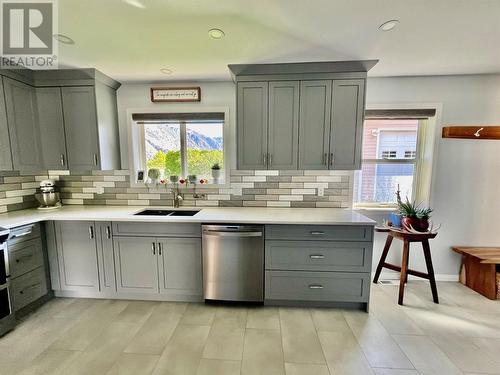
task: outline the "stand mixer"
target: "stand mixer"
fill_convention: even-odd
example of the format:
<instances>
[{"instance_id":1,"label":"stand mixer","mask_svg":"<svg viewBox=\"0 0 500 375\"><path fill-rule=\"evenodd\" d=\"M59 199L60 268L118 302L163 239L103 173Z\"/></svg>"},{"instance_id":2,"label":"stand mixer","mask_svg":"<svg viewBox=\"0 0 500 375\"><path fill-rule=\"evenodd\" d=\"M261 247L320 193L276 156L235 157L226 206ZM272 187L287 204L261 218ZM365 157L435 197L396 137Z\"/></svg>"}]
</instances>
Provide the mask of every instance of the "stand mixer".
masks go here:
<instances>
[{"instance_id":1,"label":"stand mixer","mask_svg":"<svg viewBox=\"0 0 500 375\"><path fill-rule=\"evenodd\" d=\"M47 179L40 182L40 186L37 190L35 197L40 204L40 207L37 209L54 209L58 208L62 206L60 200L60 195L56 186L54 180Z\"/></svg>"}]
</instances>

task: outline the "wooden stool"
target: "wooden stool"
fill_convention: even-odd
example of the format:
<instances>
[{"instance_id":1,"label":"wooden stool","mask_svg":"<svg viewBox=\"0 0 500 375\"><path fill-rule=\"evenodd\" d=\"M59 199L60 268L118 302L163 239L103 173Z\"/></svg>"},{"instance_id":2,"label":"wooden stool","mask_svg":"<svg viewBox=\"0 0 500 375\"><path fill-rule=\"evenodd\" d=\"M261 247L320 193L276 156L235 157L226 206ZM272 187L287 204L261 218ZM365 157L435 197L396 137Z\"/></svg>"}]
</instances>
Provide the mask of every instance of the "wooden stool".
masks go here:
<instances>
[{"instance_id":1,"label":"wooden stool","mask_svg":"<svg viewBox=\"0 0 500 375\"><path fill-rule=\"evenodd\" d=\"M429 280L431 288L434 303L439 303L437 289L429 244L428 240L436 237L437 233L427 233L417 234L399 230L383 227L376 227L375 232L384 232L388 234L384 248L378 265L375 274L373 282L377 284L382 268L386 268L400 272L400 282L398 304L403 305L404 289L409 274ZM422 272L413 270L408 268L410 243L419 241L422 245L423 251L428 273L427 274ZM390 263L386 263L386 259L394 237L403 241L403 254L401 267Z\"/></svg>"},{"instance_id":2,"label":"wooden stool","mask_svg":"<svg viewBox=\"0 0 500 375\"><path fill-rule=\"evenodd\" d=\"M490 299L496 300L499 294L497 282L497 267L500 263L500 248L496 247L470 247L458 246L451 249L462 255L462 263L461 282L470 288Z\"/></svg>"}]
</instances>

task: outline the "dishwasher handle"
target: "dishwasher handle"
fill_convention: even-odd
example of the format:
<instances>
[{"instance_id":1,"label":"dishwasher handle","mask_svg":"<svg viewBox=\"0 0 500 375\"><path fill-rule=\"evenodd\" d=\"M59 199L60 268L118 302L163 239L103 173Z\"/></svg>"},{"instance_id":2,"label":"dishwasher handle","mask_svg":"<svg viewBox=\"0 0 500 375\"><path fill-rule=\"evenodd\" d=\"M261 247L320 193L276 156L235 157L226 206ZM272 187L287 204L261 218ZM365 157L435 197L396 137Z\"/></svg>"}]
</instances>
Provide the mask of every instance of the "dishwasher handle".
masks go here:
<instances>
[{"instance_id":1,"label":"dishwasher handle","mask_svg":"<svg viewBox=\"0 0 500 375\"><path fill-rule=\"evenodd\" d=\"M236 232L219 231L215 230L204 230L203 233L204 236L225 237L241 238L244 237L262 237L263 235L264 234L260 231L253 231L244 232L246 231Z\"/></svg>"}]
</instances>

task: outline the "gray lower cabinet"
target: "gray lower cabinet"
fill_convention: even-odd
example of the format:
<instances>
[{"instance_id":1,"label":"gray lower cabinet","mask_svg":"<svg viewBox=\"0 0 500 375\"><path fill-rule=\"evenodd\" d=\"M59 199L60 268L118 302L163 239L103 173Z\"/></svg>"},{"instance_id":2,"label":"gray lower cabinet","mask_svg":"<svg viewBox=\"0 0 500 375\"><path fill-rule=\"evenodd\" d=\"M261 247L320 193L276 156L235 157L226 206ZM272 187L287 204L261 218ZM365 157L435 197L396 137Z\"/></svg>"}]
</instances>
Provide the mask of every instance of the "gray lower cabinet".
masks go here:
<instances>
[{"instance_id":1,"label":"gray lower cabinet","mask_svg":"<svg viewBox=\"0 0 500 375\"><path fill-rule=\"evenodd\" d=\"M268 82L245 82L237 84L237 120L238 124L237 131L237 159L238 169L267 169L268 121Z\"/></svg>"},{"instance_id":2,"label":"gray lower cabinet","mask_svg":"<svg viewBox=\"0 0 500 375\"><path fill-rule=\"evenodd\" d=\"M338 80L334 81L332 104L332 115L330 141L330 147L331 157L330 164L331 168L338 170L352 170L361 168L361 156L364 108L364 80L359 79L357 80Z\"/></svg>"},{"instance_id":3,"label":"gray lower cabinet","mask_svg":"<svg viewBox=\"0 0 500 375\"><path fill-rule=\"evenodd\" d=\"M293 304L326 305L338 302L345 302L361 304L367 309L369 301L371 268L373 240L373 227L353 225L326 226L296 225L292 226L282 225L267 225L266 230L265 253L265 301L269 304L278 304L282 303Z\"/></svg>"},{"instance_id":4,"label":"gray lower cabinet","mask_svg":"<svg viewBox=\"0 0 500 375\"><path fill-rule=\"evenodd\" d=\"M116 293L116 281L114 255L114 247L112 235L112 222L95 222L95 227L97 238L97 254L99 277L100 291L107 293Z\"/></svg>"},{"instance_id":5,"label":"gray lower cabinet","mask_svg":"<svg viewBox=\"0 0 500 375\"><path fill-rule=\"evenodd\" d=\"M135 237L114 237L115 261L115 265L117 281L117 293L150 294L159 294L158 273L157 239L153 237L133 238Z\"/></svg>"},{"instance_id":6,"label":"gray lower cabinet","mask_svg":"<svg viewBox=\"0 0 500 375\"><path fill-rule=\"evenodd\" d=\"M287 169L296 170L298 167L298 147L299 125L299 81L277 81L275 82L269 82L269 118L267 168L272 169Z\"/></svg>"},{"instance_id":7,"label":"gray lower cabinet","mask_svg":"<svg viewBox=\"0 0 500 375\"><path fill-rule=\"evenodd\" d=\"M94 86L62 87L62 97L64 118L67 150L68 150L68 161L72 170L87 170L100 169L99 138L97 120L95 92Z\"/></svg>"},{"instance_id":8,"label":"gray lower cabinet","mask_svg":"<svg viewBox=\"0 0 500 375\"><path fill-rule=\"evenodd\" d=\"M99 277L97 257L97 243L95 225L94 221L58 221L56 224L56 236L61 290L65 291L94 292L99 292Z\"/></svg>"},{"instance_id":9,"label":"gray lower cabinet","mask_svg":"<svg viewBox=\"0 0 500 375\"><path fill-rule=\"evenodd\" d=\"M28 309L48 293L47 280L47 276L43 246L39 224L33 224L12 229L8 243L10 275L11 275L11 286L10 290L13 308L16 313Z\"/></svg>"},{"instance_id":10,"label":"gray lower cabinet","mask_svg":"<svg viewBox=\"0 0 500 375\"><path fill-rule=\"evenodd\" d=\"M201 242L201 238L170 238L159 241L160 250L160 269L159 278L160 292L168 295L195 296L202 296L202 263Z\"/></svg>"},{"instance_id":11,"label":"gray lower cabinet","mask_svg":"<svg viewBox=\"0 0 500 375\"><path fill-rule=\"evenodd\" d=\"M42 162L40 144L40 136L37 124L35 91L34 87L18 81L3 76L3 84L4 88L6 109L13 163L13 168L22 172L37 172L43 169Z\"/></svg>"},{"instance_id":12,"label":"gray lower cabinet","mask_svg":"<svg viewBox=\"0 0 500 375\"><path fill-rule=\"evenodd\" d=\"M300 110L299 133L299 169L308 169L313 170L324 169L328 169L329 159L330 126L331 104L332 80L319 80L317 81L302 81L300 87Z\"/></svg>"},{"instance_id":13,"label":"gray lower cabinet","mask_svg":"<svg viewBox=\"0 0 500 375\"><path fill-rule=\"evenodd\" d=\"M13 169L11 150L10 144L9 133L6 111L5 106L5 99L3 87L3 81L0 76L0 170L4 171Z\"/></svg>"},{"instance_id":14,"label":"gray lower cabinet","mask_svg":"<svg viewBox=\"0 0 500 375\"><path fill-rule=\"evenodd\" d=\"M57 87L45 87L43 88L36 88L37 107L40 132L40 137L43 161L44 168L49 169L68 169L67 158L66 141L64 125L61 89Z\"/></svg>"}]
</instances>

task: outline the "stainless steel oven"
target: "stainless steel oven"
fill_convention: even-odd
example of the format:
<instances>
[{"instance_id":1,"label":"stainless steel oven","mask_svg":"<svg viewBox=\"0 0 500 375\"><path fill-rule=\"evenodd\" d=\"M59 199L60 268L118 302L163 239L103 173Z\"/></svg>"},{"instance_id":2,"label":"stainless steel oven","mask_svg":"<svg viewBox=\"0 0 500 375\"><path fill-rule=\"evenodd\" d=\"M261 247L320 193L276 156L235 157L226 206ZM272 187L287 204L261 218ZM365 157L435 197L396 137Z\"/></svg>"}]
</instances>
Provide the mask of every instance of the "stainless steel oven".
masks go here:
<instances>
[{"instance_id":1,"label":"stainless steel oven","mask_svg":"<svg viewBox=\"0 0 500 375\"><path fill-rule=\"evenodd\" d=\"M15 322L14 315L12 309L9 291L9 265L7 243L9 235L9 230L0 227L0 336L13 329Z\"/></svg>"},{"instance_id":2,"label":"stainless steel oven","mask_svg":"<svg viewBox=\"0 0 500 375\"><path fill-rule=\"evenodd\" d=\"M256 302L263 302L264 290L264 227L256 225L203 225L203 265L204 299L209 300Z\"/></svg>"}]
</instances>

